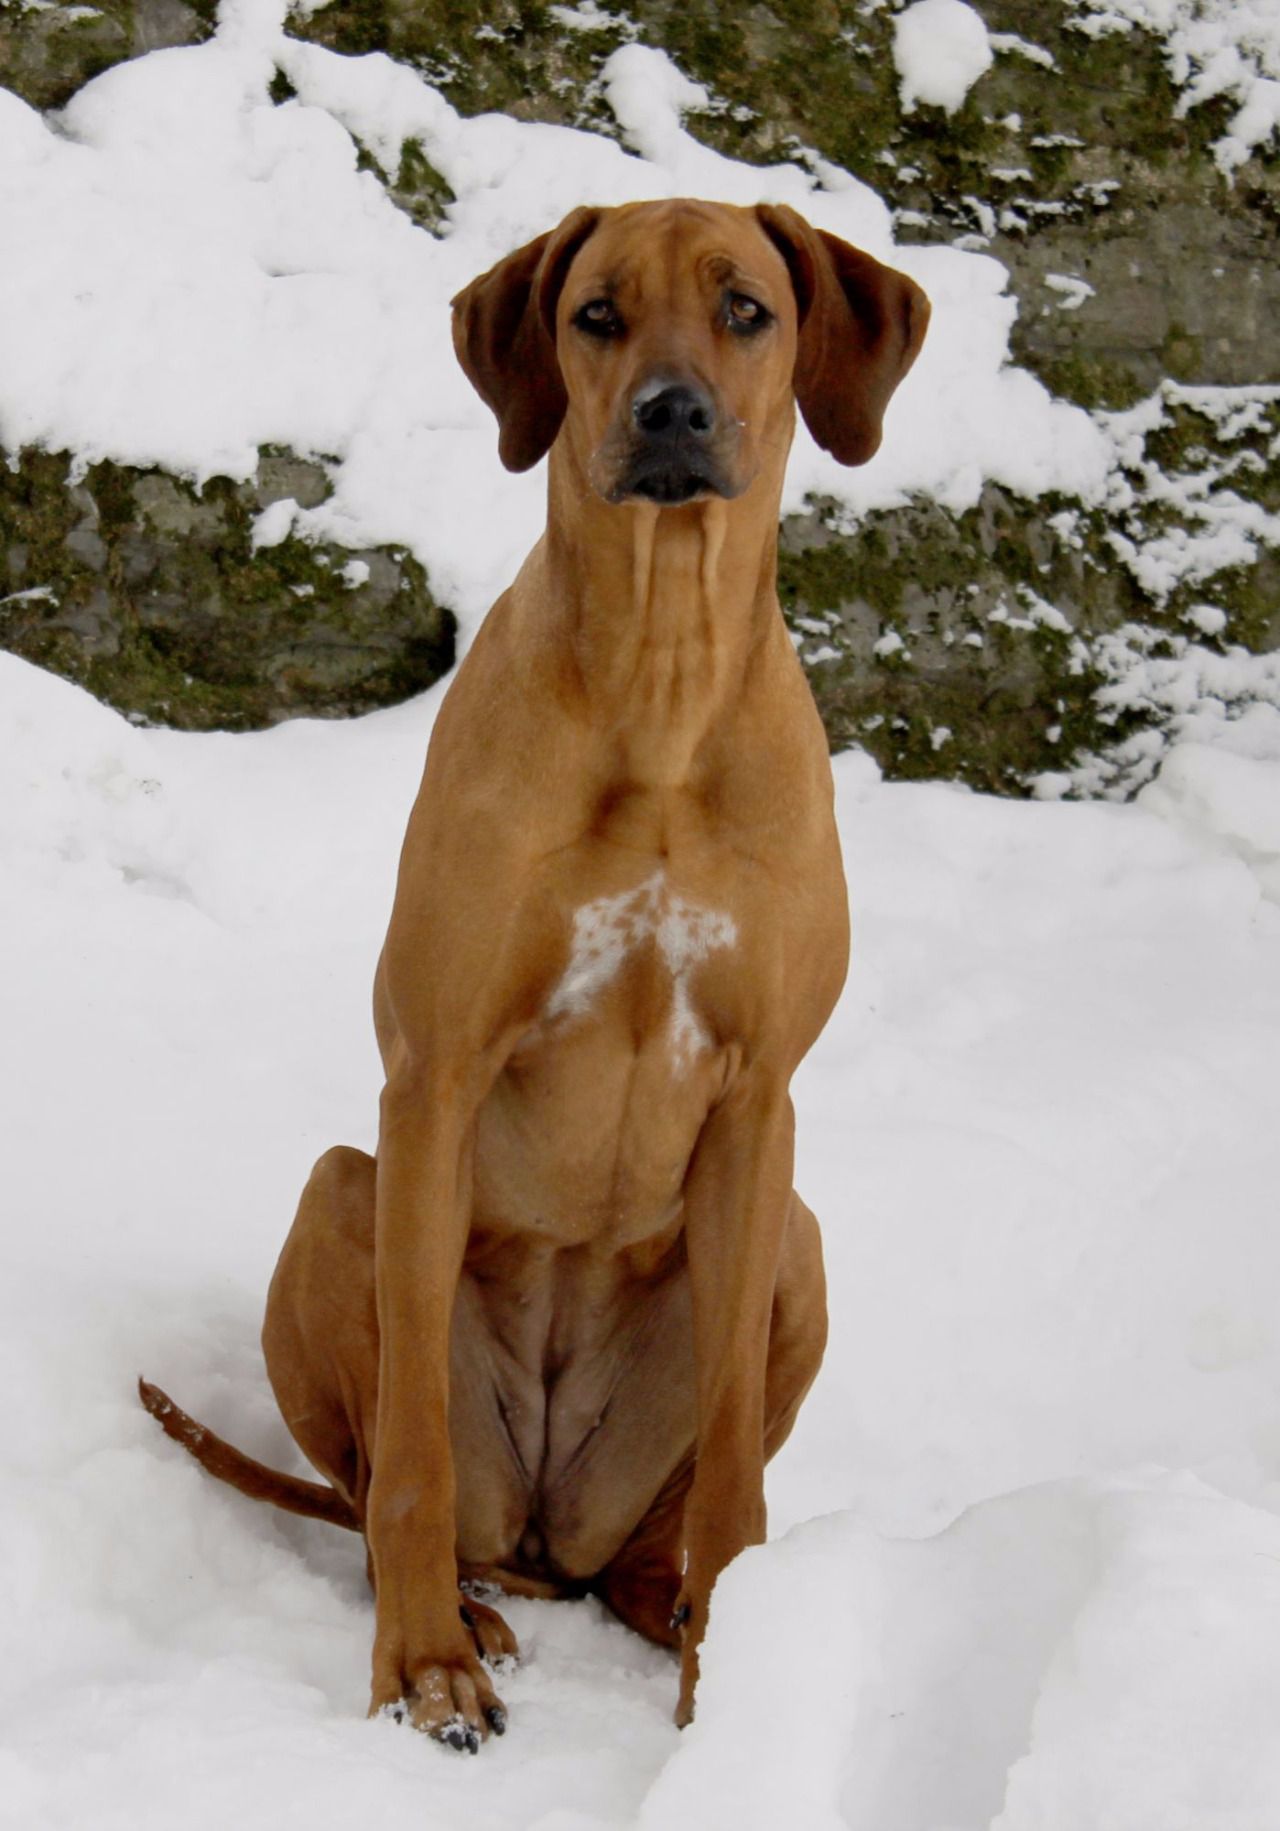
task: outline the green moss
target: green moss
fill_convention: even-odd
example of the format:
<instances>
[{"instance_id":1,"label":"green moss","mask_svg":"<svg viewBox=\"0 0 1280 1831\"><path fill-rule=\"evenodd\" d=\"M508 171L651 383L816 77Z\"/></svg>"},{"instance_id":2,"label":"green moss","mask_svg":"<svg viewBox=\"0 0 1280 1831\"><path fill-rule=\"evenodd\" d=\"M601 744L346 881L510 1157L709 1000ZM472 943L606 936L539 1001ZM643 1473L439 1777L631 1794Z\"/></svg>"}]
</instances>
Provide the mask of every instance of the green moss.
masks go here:
<instances>
[{"instance_id":1,"label":"green moss","mask_svg":"<svg viewBox=\"0 0 1280 1831\"><path fill-rule=\"evenodd\" d=\"M347 714L398 700L438 679L453 662L453 620L433 603L418 562L395 548L363 555L370 578L353 588L342 572L349 553L289 538L274 547L253 551L252 528L262 502L254 488L215 478L201 492L161 473L105 464L92 466L78 486L66 488L66 458L26 452L16 470L0 470L0 549L7 571L0 607L0 644L83 684L130 715L187 728L248 729L297 712Z\"/></svg>"},{"instance_id":2,"label":"green moss","mask_svg":"<svg viewBox=\"0 0 1280 1831\"><path fill-rule=\"evenodd\" d=\"M130 472L126 468L103 462L93 469L92 499L96 505L100 528L105 538L128 527L135 519L136 513ZM33 495L33 500L49 500L49 465L55 466L66 461L44 453L28 455L28 459L39 459L41 485Z\"/></svg>"},{"instance_id":3,"label":"green moss","mask_svg":"<svg viewBox=\"0 0 1280 1831\"><path fill-rule=\"evenodd\" d=\"M1258 566L1232 568L1216 575L1208 588L1182 594L1188 603L1208 601L1225 612L1228 619L1226 636L1257 653L1280 646L1280 566L1274 556L1264 557Z\"/></svg>"},{"instance_id":4,"label":"green moss","mask_svg":"<svg viewBox=\"0 0 1280 1831\"><path fill-rule=\"evenodd\" d=\"M342 53L359 55L375 51L388 52L393 46L393 10L386 0L341 0L341 4L332 4L306 19L292 22L297 32Z\"/></svg>"},{"instance_id":5,"label":"green moss","mask_svg":"<svg viewBox=\"0 0 1280 1831\"><path fill-rule=\"evenodd\" d=\"M1092 354L1078 348L1069 353L1033 361L1032 365L1051 392L1089 410L1125 410L1136 405L1147 393L1129 365L1109 357Z\"/></svg>"},{"instance_id":6,"label":"green moss","mask_svg":"<svg viewBox=\"0 0 1280 1831\"><path fill-rule=\"evenodd\" d=\"M1025 794L1030 777L1062 767L1079 752L1091 752L1114 740L1114 731L1100 720L1094 696L1103 679L1095 667L1079 665L1065 636L1027 646L1038 651L1036 684L1007 685L977 665L940 674L915 670L910 659L891 658L870 669L847 661L810 668L810 680L824 716L833 751L855 743L870 752L890 778L959 780L978 790L1006 795Z\"/></svg>"},{"instance_id":7,"label":"green moss","mask_svg":"<svg viewBox=\"0 0 1280 1831\"><path fill-rule=\"evenodd\" d=\"M1202 525L1180 501L1184 491L1208 516L1237 514L1232 499L1255 501L1270 509L1280 491L1273 451L1280 415L1277 404L1217 401L1214 415L1172 386L1165 393L1161 419L1127 461L1131 500L1122 516L1057 497L1028 503L988 485L977 507L955 518L924 500L846 528L831 503L785 525L779 571L781 597L834 747L853 741L868 747L891 775L955 778L1004 793L1021 792L1030 777L1106 751L1151 721L1143 711L1103 712L1095 697L1106 678L1101 640L1134 625L1174 643L1188 636L1209 648L1240 644L1259 652L1280 646L1280 550L1259 543L1255 564L1236 565L1158 596L1144 590L1113 547L1117 528L1140 547L1170 530ZM1207 603L1225 614L1225 626L1215 635L1201 629L1198 608Z\"/></svg>"},{"instance_id":8,"label":"green moss","mask_svg":"<svg viewBox=\"0 0 1280 1831\"><path fill-rule=\"evenodd\" d=\"M1075 513L1072 525L1059 518L1068 505L1060 501L1025 503L989 486L976 508L956 518L925 501L869 517L854 530L842 530L831 508L785 525L779 568L780 596L834 748L858 741L893 775L955 779L1000 793L1023 793L1030 777L1069 766L1078 751L1096 751L1115 741L1115 728L1101 717L1094 697L1104 678L1090 651L1093 637L1143 616L1151 608L1106 544L1107 522Z\"/></svg>"},{"instance_id":9,"label":"green moss","mask_svg":"<svg viewBox=\"0 0 1280 1831\"><path fill-rule=\"evenodd\" d=\"M620 28L595 34L574 33L556 25L547 6L527 4L471 4L466 0L445 0L427 9L406 0L355 0L355 4L330 7L292 25L295 32L343 53L382 50L411 65L446 91L451 102L466 114L499 109L530 120L581 121L594 111L588 93L603 57L624 38Z\"/></svg>"},{"instance_id":10,"label":"green moss","mask_svg":"<svg viewBox=\"0 0 1280 1831\"><path fill-rule=\"evenodd\" d=\"M42 6L0 5L0 82L38 109L62 108L85 83L112 66L155 45L157 29L165 34L164 43L189 44L210 36L215 24L213 0L187 0L161 18L150 12L142 22L133 0L96 0L91 10L78 11L64 4Z\"/></svg>"},{"instance_id":11,"label":"green moss","mask_svg":"<svg viewBox=\"0 0 1280 1831\"><path fill-rule=\"evenodd\" d=\"M1273 444L1280 431L1280 401L1254 401L1250 423L1226 438L1218 419L1195 404L1196 396L1183 397L1180 390L1166 390L1161 422L1144 436L1143 458L1166 472L1194 471L1199 472L1231 466L1230 486L1239 493L1268 505L1275 500L1276 476L1273 459Z\"/></svg>"},{"instance_id":12,"label":"green moss","mask_svg":"<svg viewBox=\"0 0 1280 1831\"><path fill-rule=\"evenodd\" d=\"M1204 372L1203 357L1200 339L1176 321L1170 326L1163 340L1160 352L1165 373L1177 380L1188 382Z\"/></svg>"},{"instance_id":13,"label":"green moss","mask_svg":"<svg viewBox=\"0 0 1280 1831\"><path fill-rule=\"evenodd\" d=\"M1222 422L1174 395L1165 399L1162 421L1144 437L1141 457L1129 473L1139 498L1126 517L1125 532L1140 543L1170 529L1197 528L1198 517L1163 499L1163 489L1147 494L1153 471L1163 478L1195 483L1195 495L1212 509L1215 497L1227 496L1256 504L1271 515L1280 510L1280 479L1272 452L1280 425L1280 405L1255 403L1253 422L1225 437ZM1194 606L1207 602L1226 612L1228 622L1219 639L1197 634L1198 641L1240 644L1259 652L1280 644L1280 552L1259 543L1255 564L1228 567L1201 581L1178 585L1161 604L1143 603L1142 621L1171 629L1188 629Z\"/></svg>"},{"instance_id":14,"label":"green moss","mask_svg":"<svg viewBox=\"0 0 1280 1831\"><path fill-rule=\"evenodd\" d=\"M446 210L456 199L451 187L431 163L419 139L411 138L402 144L399 167L389 191L392 198L418 225L434 232L444 224Z\"/></svg>"},{"instance_id":15,"label":"green moss","mask_svg":"<svg viewBox=\"0 0 1280 1831\"><path fill-rule=\"evenodd\" d=\"M431 165L419 140L411 137L402 144L398 168L393 178L372 151L361 143L356 142L357 170L373 174L385 188L390 199L419 226L435 234L442 228L448 206L455 201L454 193L442 175Z\"/></svg>"},{"instance_id":16,"label":"green moss","mask_svg":"<svg viewBox=\"0 0 1280 1831\"><path fill-rule=\"evenodd\" d=\"M1007 499L992 500L957 524L928 502L867 518L854 532L841 533L828 513L786 526L779 566L779 596L800 648L833 748L860 742L892 776L958 778L978 787L1011 793L1031 772L1056 767L1086 721L1090 688L1083 676L1068 676L1065 654L1070 639L1055 631L1011 629L998 618L1018 612L1009 561L1019 573L1028 567L1004 525L1013 511Z\"/></svg>"}]
</instances>

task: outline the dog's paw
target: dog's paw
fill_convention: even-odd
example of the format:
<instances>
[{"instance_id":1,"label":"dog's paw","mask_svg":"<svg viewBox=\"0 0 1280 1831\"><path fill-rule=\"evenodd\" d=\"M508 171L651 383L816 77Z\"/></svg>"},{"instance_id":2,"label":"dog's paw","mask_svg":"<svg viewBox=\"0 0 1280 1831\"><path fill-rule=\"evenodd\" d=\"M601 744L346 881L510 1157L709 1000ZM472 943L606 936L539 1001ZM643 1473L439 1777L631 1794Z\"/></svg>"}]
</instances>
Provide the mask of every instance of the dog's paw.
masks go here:
<instances>
[{"instance_id":1,"label":"dog's paw","mask_svg":"<svg viewBox=\"0 0 1280 1831\"><path fill-rule=\"evenodd\" d=\"M477 1657L423 1666L398 1698L380 1698L375 1691L369 1714L408 1724L456 1751L475 1754L490 1734L503 1735L507 1724L507 1713Z\"/></svg>"},{"instance_id":2,"label":"dog's paw","mask_svg":"<svg viewBox=\"0 0 1280 1831\"><path fill-rule=\"evenodd\" d=\"M493 1608L468 1591L463 1596L460 1602L460 1616L471 1635L479 1655L486 1663L498 1670L517 1662L519 1655L518 1641L503 1617Z\"/></svg>"}]
</instances>

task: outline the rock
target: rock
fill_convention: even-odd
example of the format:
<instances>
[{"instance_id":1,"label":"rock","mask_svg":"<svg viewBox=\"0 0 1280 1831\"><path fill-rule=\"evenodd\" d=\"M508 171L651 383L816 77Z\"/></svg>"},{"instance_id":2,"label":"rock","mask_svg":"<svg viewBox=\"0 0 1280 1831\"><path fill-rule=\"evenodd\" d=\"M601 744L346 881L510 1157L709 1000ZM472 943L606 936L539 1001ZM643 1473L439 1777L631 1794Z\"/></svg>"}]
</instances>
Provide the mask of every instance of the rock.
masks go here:
<instances>
[{"instance_id":1,"label":"rock","mask_svg":"<svg viewBox=\"0 0 1280 1831\"><path fill-rule=\"evenodd\" d=\"M401 549L350 550L289 539L255 552L251 538L253 520L268 504L291 497L304 507L322 501L329 490L323 467L286 453L264 453L254 484L214 480L202 493L166 474L102 463L69 485L67 456L26 452L15 470L0 468L0 644L76 680L132 716L191 729L247 729L299 714L343 716L402 699L439 679L453 660L453 619L431 599L421 566Z\"/></svg>"},{"instance_id":2,"label":"rock","mask_svg":"<svg viewBox=\"0 0 1280 1831\"><path fill-rule=\"evenodd\" d=\"M213 0L95 0L94 5L31 4L29 0L13 0L0 8L0 82L39 109L60 108L85 82L118 62L160 48L196 43L212 34L216 7Z\"/></svg>"}]
</instances>

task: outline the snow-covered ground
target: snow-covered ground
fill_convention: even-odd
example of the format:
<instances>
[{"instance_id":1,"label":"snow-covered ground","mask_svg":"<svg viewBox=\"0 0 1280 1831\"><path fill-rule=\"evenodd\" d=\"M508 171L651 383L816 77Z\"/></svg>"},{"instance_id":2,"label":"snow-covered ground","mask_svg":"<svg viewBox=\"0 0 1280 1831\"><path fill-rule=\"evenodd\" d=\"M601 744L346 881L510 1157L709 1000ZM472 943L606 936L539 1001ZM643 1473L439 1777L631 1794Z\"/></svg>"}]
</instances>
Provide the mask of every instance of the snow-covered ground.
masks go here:
<instances>
[{"instance_id":1,"label":"snow-covered ground","mask_svg":"<svg viewBox=\"0 0 1280 1831\"><path fill-rule=\"evenodd\" d=\"M348 1536L261 1510L205 1480L137 1408L132 1382L143 1370L258 1456L291 1461L255 1344L265 1285L310 1162L333 1141L370 1144L379 1083L366 1002L401 836L439 694L346 726L300 722L248 738L139 731L77 690L0 653L0 1136L3 1140L0 1510L0 1824L41 1831L380 1826L430 1831L824 1831L1277 1831L1280 1795L1280 713L1262 699L1228 723L1226 683L1210 672L1157 779L1134 806L1002 803L943 786L886 786L859 755L836 764L856 947L845 1001L797 1083L800 1187L825 1224L833 1325L827 1364L769 1484L774 1543L739 1560L717 1594L695 1727L673 1730L674 1667L589 1604L510 1604L526 1660L503 1684L512 1730L471 1763L364 1715L371 1618L359 1548ZM469 275L579 202L678 192L781 199L913 271L935 297L935 329L870 468L842 474L801 438L788 490L838 494L852 513L920 489L960 506L991 476L1015 488L1106 495L1123 440L1004 361L1012 307L996 262L952 249L893 250L881 200L840 172L735 167L681 131L691 87L659 54L631 45L610 62L607 93L633 147L490 116L465 122L410 71L286 42L278 0L225 0L218 39L113 70L78 96L56 130L0 92L0 243L27 257L0 267L0 347L24 352L0 373L0 441L244 476L267 441L330 457L334 497L293 520L330 538L411 544L470 630L539 524L542 482L500 472L491 421L450 364L444 305ZM445 239L415 231L356 162L353 130L391 167L415 136L458 194ZM1186 680L1149 665L1143 690L1177 700ZM266 89L278 61L299 98L273 108Z\"/></svg>"},{"instance_id":2,"label":"snow-covered ground","mask_svg":"<svg viewBox=\"0 0 1280 1831\"><path fill-rule=\"evenodd\" d=\"M132 1382L143 1369L260 1457L294 1466L255 1344L266 1280L312 1158L333 1141L369 1144L379 1089L366 994L436 696L347 725L298 722L249 738L139 731L67 684L0 655L0 880L4 885L0 1010L6 1182L0 1352L6 1412L0 1542L6 1657L0 1672L0 1823L84 1831L280 1825L771 1831L783 1822L864 1831L1274 1831L1280 1814L1280 998L1280 767L1190 745L1141 806L1009 804L943 786L884 785L857 755L836 764L855 925L854 971L840 1011L798 1079L801 1188L824 1222L834 1324L826 1367L770 1480L775 1543L735 1566L717 1596L696 1726L674 1731L675 1666L587 1604L511 1604L527 1659L503 1684L512 1730L472 1763L364 1716L371 1618L359 1548L345 1533L276 1516L205 1479L137 1407Z\"/></svg>"}]
</instances>

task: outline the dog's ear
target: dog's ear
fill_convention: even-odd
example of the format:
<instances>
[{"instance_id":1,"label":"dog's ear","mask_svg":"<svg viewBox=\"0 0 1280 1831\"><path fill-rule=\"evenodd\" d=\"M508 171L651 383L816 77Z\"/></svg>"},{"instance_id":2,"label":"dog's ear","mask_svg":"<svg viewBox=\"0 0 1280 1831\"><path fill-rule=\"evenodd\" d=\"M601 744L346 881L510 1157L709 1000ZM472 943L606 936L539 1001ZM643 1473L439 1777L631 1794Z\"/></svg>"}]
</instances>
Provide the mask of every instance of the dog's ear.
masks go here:
<instances>
[{"instance_id":1,"label":"dog's ear","mask_svg":"<svg viewBox=\"0 0 1280 1831\"><path fill-rule=\"evenodd\" d=\"M876 452L881 440L883 414L891 396L912 365L923 341L930 314L928 298L913 281L832 235L815 229L787 205L758 205L756 218L788 264L799 312L799 337L793 385L797 403L815 441L847 466L863 464Z\"/></svg>"},{"instance_id":2,"label":"dog's ear","mask_svg":"<svg viewBox=\"0 0 1280 1831\"><path fill-rule=\"evenodd\" d=\"M500 422L499 452L504 465L511 471L525 471L545 455L556 438L568 403L555 347L556 307L571 261L595 227L600 212L579 207L556 228L519 249L472 282L453 299L453 344L464 373Z\"/></svg>"}]
</instances>

